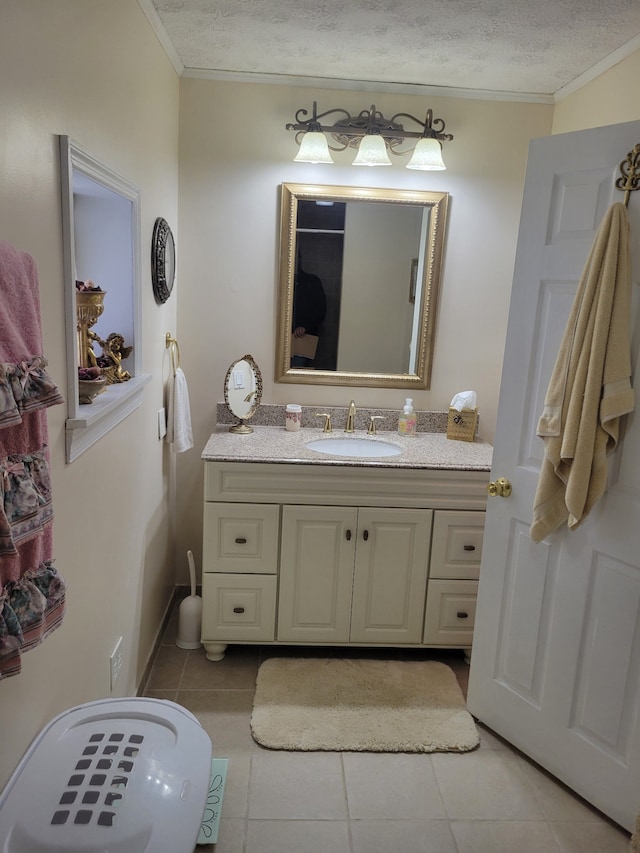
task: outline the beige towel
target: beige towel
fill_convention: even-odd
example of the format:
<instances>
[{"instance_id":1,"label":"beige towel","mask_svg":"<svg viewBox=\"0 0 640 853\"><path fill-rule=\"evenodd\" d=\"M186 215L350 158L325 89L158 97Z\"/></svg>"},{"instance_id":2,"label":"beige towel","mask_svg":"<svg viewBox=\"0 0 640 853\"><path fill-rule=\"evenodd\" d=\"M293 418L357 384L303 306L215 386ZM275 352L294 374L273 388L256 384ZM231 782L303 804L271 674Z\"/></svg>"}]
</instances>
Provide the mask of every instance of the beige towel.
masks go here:
<instances>
[{"instance_id":1,"label":"beige towel","mask_svg":"<svg viewBox=\"0 0 640 853\"><path fill-rule=\"evenodd\" d=\"M569 529L576 529L605 491L607 480L607 457L617 446L620 418L634 408L634 396L630 381L630 305L631 289L628 241L629 226L626 208L617 202L606 213L597 234L582 275L545 398L544 410L538 424L537 434L544 440L544 455L534 505L530 536L537 543L567 520Z\"/></svg>"}]
</instances>

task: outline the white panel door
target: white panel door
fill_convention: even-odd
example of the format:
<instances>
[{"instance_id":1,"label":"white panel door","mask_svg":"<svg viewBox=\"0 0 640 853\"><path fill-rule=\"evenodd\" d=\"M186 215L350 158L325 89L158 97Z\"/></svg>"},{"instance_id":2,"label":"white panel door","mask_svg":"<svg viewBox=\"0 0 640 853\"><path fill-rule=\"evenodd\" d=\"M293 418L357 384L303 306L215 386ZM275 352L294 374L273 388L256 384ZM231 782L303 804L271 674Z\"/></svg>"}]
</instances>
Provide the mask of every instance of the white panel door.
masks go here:
<instances>
[{"instance_id":1,"label":"white panel door","mask_svg":"<svg viewBox=\"0 0 640 853\"><path fill-rule=\"evenodd\" d=\"M611 203L624 198L614 186L620 162L640 139L640 121L535 140L531 143L512 293L491 480L506 476L513 486L510 498L492 497L488 502L467 707L472 713L624 827L631 829L640 805L640 417L629 415L617 453L610 460L609 490L584 524L572 533L562 528L537 545L530 540L529 529L543 448L535 428L577 285L600 220ZM637 357L637 312L640 269L640 192L634 193L629 204L632 237L634 364Z\"/></svg>"}]
</instances>

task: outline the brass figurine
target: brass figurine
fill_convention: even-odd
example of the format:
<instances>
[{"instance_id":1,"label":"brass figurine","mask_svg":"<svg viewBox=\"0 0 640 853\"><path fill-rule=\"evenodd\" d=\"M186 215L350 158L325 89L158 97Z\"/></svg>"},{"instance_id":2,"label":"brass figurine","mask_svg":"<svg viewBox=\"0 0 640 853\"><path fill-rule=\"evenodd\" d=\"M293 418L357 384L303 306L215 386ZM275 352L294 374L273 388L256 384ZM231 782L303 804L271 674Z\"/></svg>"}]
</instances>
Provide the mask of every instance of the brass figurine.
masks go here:
<instances>
[{"instance_id":1,"label":"brass figurine","mask_svg":"<svg viewBox=\"0 0 640 853\"><path fill-rule=\"evenodd\" d=\"M101 377L105 379L107 384L125 382L131 378L131 374L122 367L122 361L131 354L133 346L125 346L123 335L117 332L110 333L105 341L92 328L104 311L104 300L106 292L89 280L86 282L76 281L76 304L78 347L78 368L99 368ZM93 347L94 342L100 345L102 352L98 357Z\"/></svg>"}]
</instances>

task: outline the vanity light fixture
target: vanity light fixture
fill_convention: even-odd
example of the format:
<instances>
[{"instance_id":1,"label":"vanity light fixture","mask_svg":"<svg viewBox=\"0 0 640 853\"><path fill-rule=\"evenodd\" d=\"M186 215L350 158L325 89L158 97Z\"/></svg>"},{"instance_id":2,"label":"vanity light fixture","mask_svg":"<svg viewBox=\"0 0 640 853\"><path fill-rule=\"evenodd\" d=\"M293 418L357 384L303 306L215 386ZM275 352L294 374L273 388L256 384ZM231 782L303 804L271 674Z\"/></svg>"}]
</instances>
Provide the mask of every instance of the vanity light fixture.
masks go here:
<instances>
[{"instance_id":1,"label":"vanity light fixture","mask_svg":"<svg viewBox=\"0 0 640 853\"><path fill-rule=\"evenodd\" d=\"M296 140L301 146L293 161L309 163L333 163L330 151L340 151L350 147L359 149L352 165L359 166L374 166L391 165L389 154L400 155L412 152L412 157L405 167L417 170L446 170L442 157L441 141L452 141L453 135L444 132L445 122L439 118L434 119L432 109L427 110L425 122L407 113L397 113L388 120L373 106L353 117L346 109L336 108L317 113L317 102L314 101L311 117L306 109L302 108L295 113L295 122L286 124L286 129L296 131ZM398 119L411 120L420 130L405 129ZM417 140L414 149L402 147L406 140ZM328 117L332 124L322 124L322 120Z\"/></svg>"}]
</instances>

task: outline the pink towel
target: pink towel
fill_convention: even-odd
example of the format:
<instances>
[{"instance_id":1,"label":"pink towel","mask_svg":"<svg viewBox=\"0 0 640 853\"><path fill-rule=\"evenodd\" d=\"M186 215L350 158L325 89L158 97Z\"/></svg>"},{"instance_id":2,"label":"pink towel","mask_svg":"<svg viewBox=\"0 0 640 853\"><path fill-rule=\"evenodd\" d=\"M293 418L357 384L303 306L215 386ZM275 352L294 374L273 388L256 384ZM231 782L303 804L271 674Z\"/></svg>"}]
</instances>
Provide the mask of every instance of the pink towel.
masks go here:
<instances>
[{"instance_id":1,"label":"pink towel","mask_svg":"<svg viewBox=\"0 0 640 853\"><path fill-rule=\"evenodd\" d=\"M0 679L20 672L20 653L40 643L60 623L64 614L65 591L64 582L52 565L52 500L50 482L46 407L64 402L54 382L45 371L47 361L43 358L38 275L33 257L0 240L0 494L2 498L0 505Z\"/></svg>"},{"instance_id":2,"label":"pink towel","mask_svg":"<svg viewBox=\"0 0 640 853\"><path fill-rule=\"evenodd\" d=\"M42 337L40 323L40 307L38 277L35 262L31 256L16 249L7 242L0 240L0 295L2 307L0 314L0 362L22 361L34 355L42 353Z\"/></svg>"}]
</instances>

